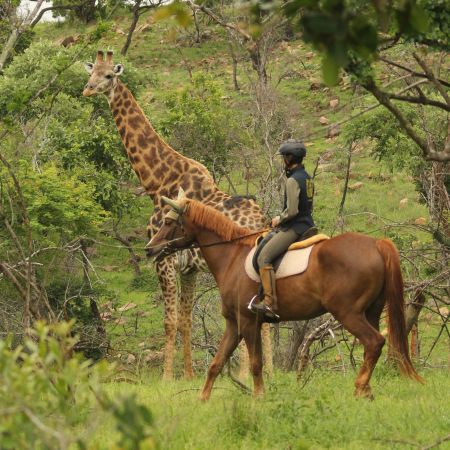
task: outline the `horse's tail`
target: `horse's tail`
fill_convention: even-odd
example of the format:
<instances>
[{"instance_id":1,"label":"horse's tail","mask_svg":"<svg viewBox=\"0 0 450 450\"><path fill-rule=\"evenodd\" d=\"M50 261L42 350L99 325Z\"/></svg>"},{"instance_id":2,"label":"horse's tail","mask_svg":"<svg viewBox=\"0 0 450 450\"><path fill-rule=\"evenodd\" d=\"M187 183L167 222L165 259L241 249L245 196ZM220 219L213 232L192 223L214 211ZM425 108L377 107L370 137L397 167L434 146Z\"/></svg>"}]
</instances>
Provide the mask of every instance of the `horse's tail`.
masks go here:
<instances>
[{"instance_id":1,"label":"horse's tail","mask_svg":"<svg viewBox=\"0 0 450 450\"><path fill-rule=\"evenodd\" d=\"M409 354L404 309L404 303L403 280L401 272L399 254L394 244L389 239L383 239L376 242L376 246L384 261L385 269L385 280L384 291L387 305L388 319L388 339L390 347L390 351L397 360L401 372L405 375L420 382L424 381L417 373L412 364Z\"/></svg>"}]
</instances>

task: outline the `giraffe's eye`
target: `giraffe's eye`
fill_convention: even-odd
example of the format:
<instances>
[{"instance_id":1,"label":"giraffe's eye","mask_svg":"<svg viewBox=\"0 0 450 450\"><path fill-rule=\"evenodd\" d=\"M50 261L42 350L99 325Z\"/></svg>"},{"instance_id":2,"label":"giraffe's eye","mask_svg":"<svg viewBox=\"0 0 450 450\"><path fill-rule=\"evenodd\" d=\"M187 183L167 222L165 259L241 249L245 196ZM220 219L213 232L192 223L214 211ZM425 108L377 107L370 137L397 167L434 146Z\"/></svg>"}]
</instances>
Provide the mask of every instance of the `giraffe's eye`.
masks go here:
<instances>
[{"instance_id":1,"label":"giraffe's eye","mask_svg":"<svg viewBox=\"0 0 450 450\"><path fill-rule=\"evenodd\" d=\"M106 79L112 79L113 77L113 75L112 74L108 74L107 76L106 74Z\"/></svg>"}]
</instances>

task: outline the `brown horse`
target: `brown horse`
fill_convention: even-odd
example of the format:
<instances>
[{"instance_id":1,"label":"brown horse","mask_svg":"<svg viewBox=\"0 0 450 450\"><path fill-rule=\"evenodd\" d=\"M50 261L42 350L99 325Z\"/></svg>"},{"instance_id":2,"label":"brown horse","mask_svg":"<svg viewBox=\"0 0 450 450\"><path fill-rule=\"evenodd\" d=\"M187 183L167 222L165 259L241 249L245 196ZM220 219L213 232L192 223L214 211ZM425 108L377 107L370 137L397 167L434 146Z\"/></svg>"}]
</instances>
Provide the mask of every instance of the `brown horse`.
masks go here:
<instances>
[{"instance_id":1,"label":"brown horse","mask_svg":"<svg viewBox=\"0 0 450 450\"><path fill-rule=\"evenodd\" d=\"M277 280L278 304L278 313L283 321L312 319L329 311L351 333L364 345L364 360L355 382L355 396L373 398L369 382L385 341L379 330L380 315L387 302L389 343L402 373L413 379L421 381L412 364L409 356L404 314L403 284L398 253L392 242L386 239L379 240L357 233L347 233L314 245L310 256L308 269L304 273ZM256 237L251 230L238 226L219 212L194 200L184 198L174 201L163 197L176 213L166 218L163 225L147 246L147 252L151 256L153 248L169 243L173 249L184 248L195 243L199 246L219 288L222 301L222 313L226 321L226 329L216 354L209 368L201 399L207 400L210 396L214 381L243 337L248 348L254 384L254 395L263 394L261 335L261 322L248 308L249 300L258 292L258 284L247 277L244 265L245 259L255 242Z\"/></svg>"}]
</instances>

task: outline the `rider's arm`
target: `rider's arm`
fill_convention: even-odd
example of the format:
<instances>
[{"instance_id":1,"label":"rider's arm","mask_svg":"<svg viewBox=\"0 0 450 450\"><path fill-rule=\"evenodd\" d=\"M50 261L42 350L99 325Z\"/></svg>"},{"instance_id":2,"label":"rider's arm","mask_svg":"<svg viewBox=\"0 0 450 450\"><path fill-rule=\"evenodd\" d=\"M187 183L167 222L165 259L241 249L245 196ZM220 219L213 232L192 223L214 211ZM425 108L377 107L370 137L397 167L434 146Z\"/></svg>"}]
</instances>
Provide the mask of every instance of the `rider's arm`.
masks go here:
<instances>
[{"instance_id":1,"label":"rider's arm","mask_svg":"<svg viewBox=\"0 0 450 450\"><path fill-rule=\"evenodd\" d=\"M286 207L280 215L280 224L291 219L297 215L299 211L298 210L299 199L300 193L300 189L299 185L296 180L292 178L288 178L285 185L286 193Z\"/></svg>"}]
</instances>

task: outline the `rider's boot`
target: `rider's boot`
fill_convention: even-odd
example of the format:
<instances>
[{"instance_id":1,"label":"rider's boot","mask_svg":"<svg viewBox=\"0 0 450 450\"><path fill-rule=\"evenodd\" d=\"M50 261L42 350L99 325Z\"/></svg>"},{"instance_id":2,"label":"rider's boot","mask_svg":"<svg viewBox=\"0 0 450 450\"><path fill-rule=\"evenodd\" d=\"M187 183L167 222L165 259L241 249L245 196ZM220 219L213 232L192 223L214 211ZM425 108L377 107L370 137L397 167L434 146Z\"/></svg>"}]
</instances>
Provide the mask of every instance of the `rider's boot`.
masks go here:
<instances>
[{"instance_id":1,"label":"rider's boot","mask_svg":"<svg viewBox=\"0 0 450 450\"><path fill-rule=\"evenodd\" d=\"M261 268L259 272L261 280L264 296L261 302L256 304L252 304L252 311L256 313L261 313L267 321L274 322L279 321L279 315L276 313L277 309L276 282L273 266L270 264Z\"/></svg>"}]
</instances>

